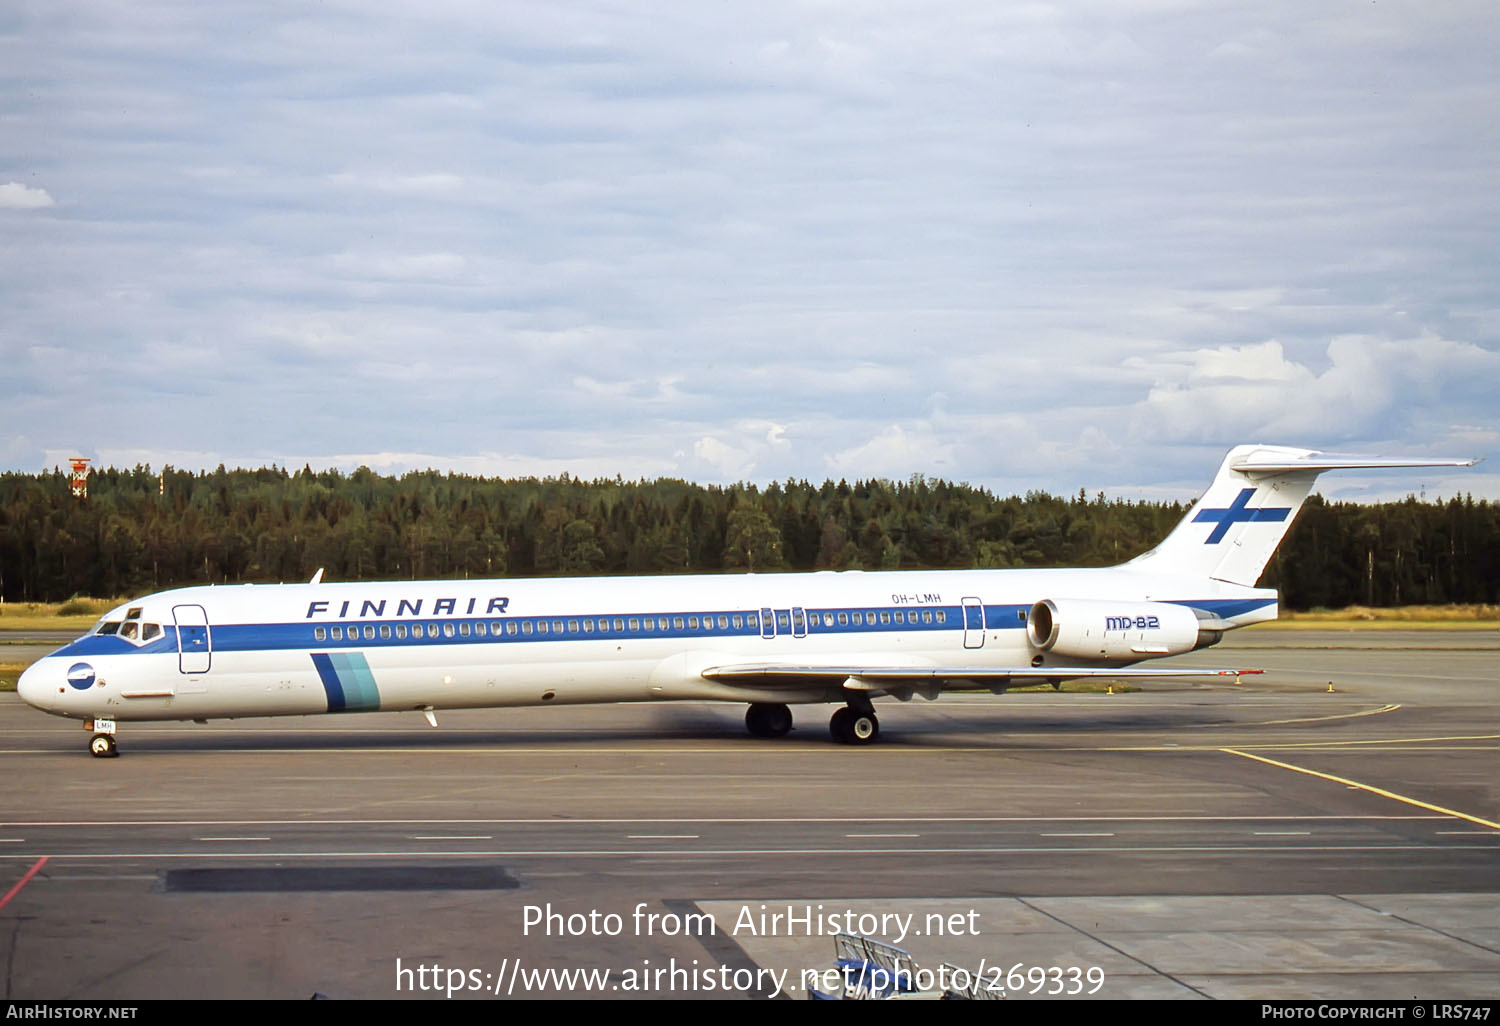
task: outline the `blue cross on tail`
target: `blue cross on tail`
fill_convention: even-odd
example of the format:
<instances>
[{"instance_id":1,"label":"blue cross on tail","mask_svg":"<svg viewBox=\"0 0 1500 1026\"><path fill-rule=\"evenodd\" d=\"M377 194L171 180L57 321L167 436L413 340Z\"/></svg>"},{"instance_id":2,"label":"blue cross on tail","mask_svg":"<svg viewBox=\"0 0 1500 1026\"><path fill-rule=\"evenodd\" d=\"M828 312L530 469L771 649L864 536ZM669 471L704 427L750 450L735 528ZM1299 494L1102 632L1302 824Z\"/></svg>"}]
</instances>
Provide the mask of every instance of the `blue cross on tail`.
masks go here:
<instances>
[{"instance_id":1,"label":"blue cross on tail","mask_svg":"<svg viewBox=\"0 0 1500 1026\"><path fill-rule=\"evenodd\" d=\"M1256 488L1244 488L1228 508L1200 510L1192 522L1213 522L1217 524L1206 540L1205 544L1216 544L1223 540L1230 526L1236 523L1284 522L1291 512L1290 507L1246 509L1247 503L1255 493Z\"/></svg>"}]
</instances>

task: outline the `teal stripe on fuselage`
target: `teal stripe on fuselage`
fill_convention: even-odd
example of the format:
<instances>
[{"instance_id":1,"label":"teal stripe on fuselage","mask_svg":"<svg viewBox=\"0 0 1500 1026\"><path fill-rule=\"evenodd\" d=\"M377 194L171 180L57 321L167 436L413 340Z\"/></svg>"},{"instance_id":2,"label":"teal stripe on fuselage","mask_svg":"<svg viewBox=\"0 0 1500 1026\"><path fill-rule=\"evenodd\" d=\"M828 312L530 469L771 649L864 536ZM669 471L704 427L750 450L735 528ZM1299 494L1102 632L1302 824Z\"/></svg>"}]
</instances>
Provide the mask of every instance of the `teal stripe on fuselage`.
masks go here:
<instances>
[{"instance_id":1,"label":"teal stripe on fuselage","mask_svg":"<svg viewBox=\"0 0 1500 1026\"><path fill-rule=\"evenodd\" d=\"M345 696L345 708L350 711L364 711L379 709L380 696L372 673L364 654L360 652L330 653L330 659L337 674Z\"/></svg>"},{"instance_id":2,"label":"teal stripe on fuselage","mask_svg":"<svg viewBox=\"0 0 1500 1026\"><path fill-rule=\"evenodd\" d=\"M371 711L380 709L380 695L372 673L364 654L359 652L312 653L314 664L320 675L327 695L329 712L352 711Z\"/></svg>"}]
</instances>

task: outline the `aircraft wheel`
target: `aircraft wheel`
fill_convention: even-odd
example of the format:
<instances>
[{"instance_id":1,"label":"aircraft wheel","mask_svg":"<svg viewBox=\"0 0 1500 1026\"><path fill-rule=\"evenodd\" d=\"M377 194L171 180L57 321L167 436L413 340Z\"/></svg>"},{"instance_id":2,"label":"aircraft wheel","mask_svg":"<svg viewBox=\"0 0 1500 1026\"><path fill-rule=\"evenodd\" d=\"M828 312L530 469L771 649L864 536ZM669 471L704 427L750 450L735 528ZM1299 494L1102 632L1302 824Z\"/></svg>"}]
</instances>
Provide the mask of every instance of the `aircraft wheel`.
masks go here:
<instances>
[{"instance_id":1,"label":"aircraft wheel","mask_svg":"<svg viewBox=\"0 0 1500 1026\"><path fill-rule=\"evenodd\" d=\"M755 737L766 737L764 719L761 706L752 703L747 709L745 717L745 723L748 733Z\"/></svg>"},{"instance_id":2,"label":"aircraft wheel","mask_svg":"<svg viewBox=\"0 0 1500 1026\"><path fill-rule=\"evenodd\" d=\"M847 721L848 743L858 745L871 744L878 738L879 732L878 720L874 713L856 713L851 710L851 715Z\"/></svg>"},{"instance_id":3,"label":"aircraft wheel","mask_svg":"<svg viewBox=\"0 0 1500 1026\"><path fill-rule=\"evenodd\" d=\"M117 746L114 738L107 734L94 734L91 738L89 748L92 755L101 758L109 758L118 756Z\"/></svg>"},{"instance_id":4,"label":"aircraft wheel","mask_svg":"<svg viewBox=\"0 0 1500 1026\"><path fill-rule=\"evenodd\" d=\"M775 737L780 737L789 733L793 725L793 719L790 709L784 704L775 703L762 706L765 711L764 716L768 731L768 736Z\"/></svg>"},{"instance_id":5,"label":"aircraft wheel","mask_svg":"<svg viewBox=\"0 0 1500 1026\"><path fill-rule=\"evenodd\" d=\"M754 703L748 708L746 716L746 727L752 736L767 738L783 736L792 729L792 715L787 705L776 703Z\"/></svg>"},{"instance_id":6,"label":"aircraft wheel","mask_svg":"<svg viewBox=\"0 0 1500 1026\"><path fill-rule=\"evenodd\" d=\"M832 738L839 743L851 743L851 737L849 731L848 723L853 715L853 710L845 706L836 710L831 717L829 727Z\"/></svg>"}]
</instances>

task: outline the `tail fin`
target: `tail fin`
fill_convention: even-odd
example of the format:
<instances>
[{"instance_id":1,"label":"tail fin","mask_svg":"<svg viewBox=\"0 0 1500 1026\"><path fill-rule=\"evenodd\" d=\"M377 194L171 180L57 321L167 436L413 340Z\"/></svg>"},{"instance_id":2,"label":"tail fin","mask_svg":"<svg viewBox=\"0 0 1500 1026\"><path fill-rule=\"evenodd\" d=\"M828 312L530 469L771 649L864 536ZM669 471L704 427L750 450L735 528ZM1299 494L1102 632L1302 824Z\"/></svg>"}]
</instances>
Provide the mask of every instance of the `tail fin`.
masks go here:
<instances>
[{"instance_id":1,"label":"tail fin","mask_svg":"<svg viewBox=\"0 0 1500 1026\"><path fill-rule=\"evenodd\" d=\"M1477 459L1415 459L1337 455L1302 449L1260 445L1240 445L1229 451L1210 487L1160 545L1130 562L1131 567L1149 572L1185 576L1200 576L1253 587L1278 544L1286 533L1320 472L1337 469L1471 466Z\"/></svg>"}]
</instances>

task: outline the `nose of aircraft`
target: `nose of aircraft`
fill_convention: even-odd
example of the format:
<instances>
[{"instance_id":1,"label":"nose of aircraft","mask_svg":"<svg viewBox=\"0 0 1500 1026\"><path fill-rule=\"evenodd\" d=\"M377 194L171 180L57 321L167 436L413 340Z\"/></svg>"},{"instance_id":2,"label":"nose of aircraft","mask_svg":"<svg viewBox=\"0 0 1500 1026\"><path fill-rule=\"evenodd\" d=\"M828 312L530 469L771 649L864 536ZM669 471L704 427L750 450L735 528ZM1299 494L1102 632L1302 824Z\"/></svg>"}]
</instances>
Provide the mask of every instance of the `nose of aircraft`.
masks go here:
<instances>
[{"instance_id":1,"label":"nose of aircraft","mask_svg":"<svg viewBox=\"0 0 1500 1026\"><path fill-rule=\"evenodd\" d=\"M49 703L57 684L46 679L49 675L48 669L44 665L48 660L41 660L24 670L17 683L17 691L21 699L31 706L45 710L49 708ZM55 672L49 676L56 677Z\"/></svg>"}]
</instances>

